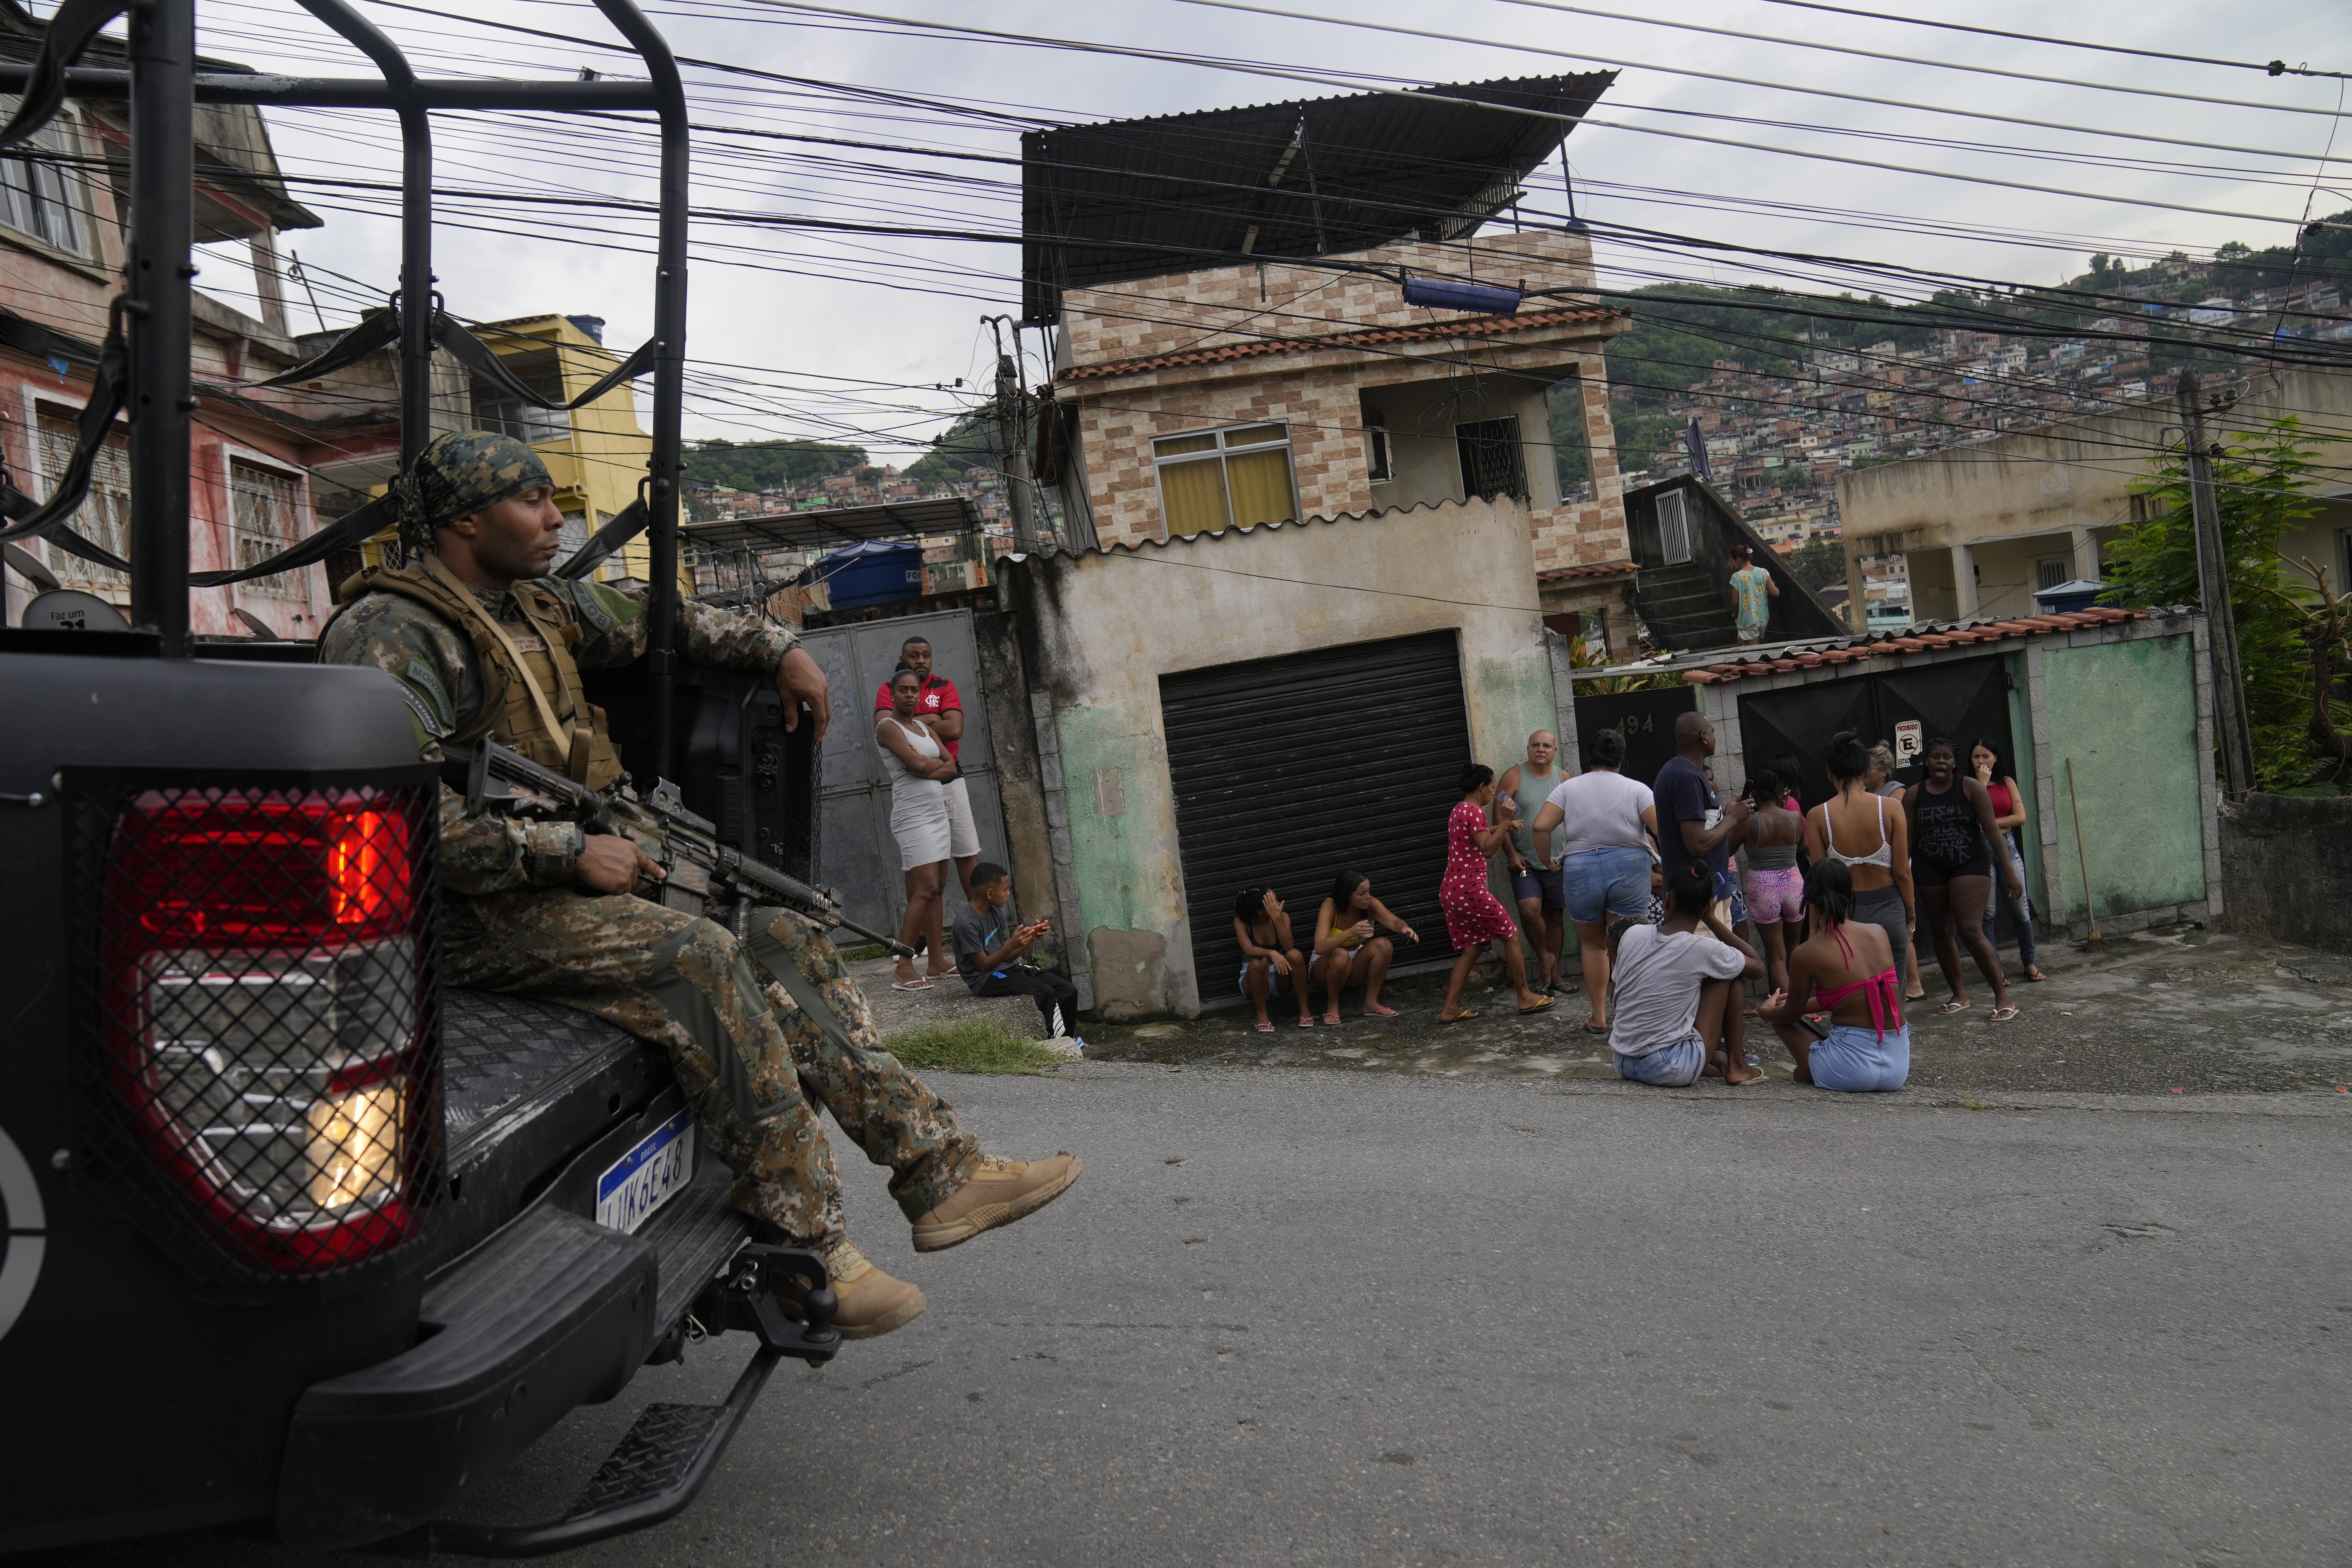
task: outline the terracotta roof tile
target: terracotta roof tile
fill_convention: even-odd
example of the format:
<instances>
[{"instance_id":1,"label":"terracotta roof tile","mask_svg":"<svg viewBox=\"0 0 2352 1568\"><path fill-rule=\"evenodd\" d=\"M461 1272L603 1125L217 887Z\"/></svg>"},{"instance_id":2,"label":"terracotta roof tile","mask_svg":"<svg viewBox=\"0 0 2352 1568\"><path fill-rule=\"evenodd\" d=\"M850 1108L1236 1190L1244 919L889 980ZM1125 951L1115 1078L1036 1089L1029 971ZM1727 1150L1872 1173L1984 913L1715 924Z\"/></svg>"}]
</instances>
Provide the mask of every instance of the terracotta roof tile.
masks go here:
<instances>
[{"instance_id":1,"label":"terracotta roof tile","mask_svg":"<svg viewBox=\"0 0 2352 1568\"><path fill-rule=\"evenodd\" d=\"M1061 373L1057 379L1065 384L1178 367L1219 363L1269 355L1468 337L1493 337L1517 331L1615 320L1625 312L1596 308L1582 307L1422 324L1400 328L1373 328L1329 334L1287 338L1267 337L1169 353L1074 366Z\"/></svg>"},{"instance_id":2,"label":"terracotta roof tile","mask_svg":"<svg viewBox=\"0 0 2352 1568\"><path fill-rule=\"evenodd\" d=\"M1589 579L1633 574L1640 569L1637 563L1628 560L1589 564L1538 573L1536 580L1540 584L1580 579Z\"/></svg>"},{"instance_id":3,"label":"terracotta roof tile","mask_svg":"<svg viewBox=\"0 0 2352 1568\"><path fill-rule=\"evenodd\" d=\"M1874 638L1864 637L1780 656L1727 661L1684 672L1687 683L1710 684L1864 661L1881 656L1992 643L2148 618L2149 610L2096 606L2080 611L1955 626L1908 634L1888 634Z\"/></svg>"}]
</instances>

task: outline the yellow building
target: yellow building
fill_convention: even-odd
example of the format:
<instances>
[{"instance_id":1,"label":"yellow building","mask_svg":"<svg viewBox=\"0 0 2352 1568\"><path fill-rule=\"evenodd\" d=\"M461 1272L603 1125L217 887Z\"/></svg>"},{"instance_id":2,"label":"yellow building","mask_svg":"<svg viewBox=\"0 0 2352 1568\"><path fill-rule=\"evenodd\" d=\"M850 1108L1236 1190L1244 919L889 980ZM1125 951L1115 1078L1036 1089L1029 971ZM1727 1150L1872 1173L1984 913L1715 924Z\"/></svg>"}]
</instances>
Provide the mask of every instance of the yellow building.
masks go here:
<instances>
[{"instance_id":1,"label":"yellow building","mask_svg":"<svg viewBox=\"0 0 2352 1568\"><path fill-rule=\"evenodd\" d=\"M636 498L650 458L651 438L638 422L631 383L616 386L587 405L572 410L539 408L477 378L472 384L475 426L524 440L542 458L557 488L556 503L564 515L563 547L566 557L599 527ZM485 323L474 331L517 378L551 401L570 402L617 365L620 356L602 345L600 318L546 314ZM642 533L595 574L599 578L647 577L650 572L647 539Z\"/></svg>"}]
</instances>

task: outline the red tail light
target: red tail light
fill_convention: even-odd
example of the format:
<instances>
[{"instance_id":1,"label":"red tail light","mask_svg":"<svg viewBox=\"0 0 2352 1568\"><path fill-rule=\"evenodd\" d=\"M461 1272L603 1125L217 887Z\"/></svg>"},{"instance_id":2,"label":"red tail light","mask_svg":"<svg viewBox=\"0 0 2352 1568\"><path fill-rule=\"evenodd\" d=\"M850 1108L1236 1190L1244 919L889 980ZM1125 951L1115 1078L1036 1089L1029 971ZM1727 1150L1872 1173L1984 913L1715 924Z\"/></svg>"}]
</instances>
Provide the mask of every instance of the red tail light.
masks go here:
<instances>
[{"instance_id":1,"label":"red tail light","mask_svg":"<svg viewBox=\"0 0 2352 1568\"><path fill-rule=\"evenodd\" d=\"M426 1096L421 1076L426 936L419 918L427 797L410 792L215 790L149 790L132 799L117 820L109 850L103 935L110 1084L127 1104L147 1152L194 1203L201 1223L243 1268L278 1274L321 1273L373 1256L415 1234Z\"/></svg>"}]
</instances>

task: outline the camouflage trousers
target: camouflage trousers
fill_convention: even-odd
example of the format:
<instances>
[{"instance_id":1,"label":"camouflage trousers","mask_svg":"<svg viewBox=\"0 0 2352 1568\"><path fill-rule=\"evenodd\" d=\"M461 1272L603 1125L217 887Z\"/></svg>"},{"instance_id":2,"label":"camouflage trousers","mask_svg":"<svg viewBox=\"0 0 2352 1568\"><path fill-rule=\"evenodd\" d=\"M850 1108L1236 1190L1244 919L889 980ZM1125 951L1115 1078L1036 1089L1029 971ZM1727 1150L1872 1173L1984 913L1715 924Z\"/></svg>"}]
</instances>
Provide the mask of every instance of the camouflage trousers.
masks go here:
<instances>
[{"instance_id":1,"label":"camouflage trousers","mask_svg":"<svg viewBox=\"0 0 2352 1568\"><path fill-rule=\"evenodd\" d=\"M980 1159L976 1140L958 1130L951 1106L903 1068L882 1045L867 1005L823 931L784 910L760 909L741 942L721 925L629 895L598 896L562 887L453 899L444 951L446 979L455 985L535 996L596 1015L665 1049L711 1147L734 1174L733 1204L784 1242L823 1247L845 1235L837 1173L815 1107L822 1104L873 1162L893 1171L890 1191L910 1220L929 1212L968 1182Z\"/></svg>"}]
</instances>

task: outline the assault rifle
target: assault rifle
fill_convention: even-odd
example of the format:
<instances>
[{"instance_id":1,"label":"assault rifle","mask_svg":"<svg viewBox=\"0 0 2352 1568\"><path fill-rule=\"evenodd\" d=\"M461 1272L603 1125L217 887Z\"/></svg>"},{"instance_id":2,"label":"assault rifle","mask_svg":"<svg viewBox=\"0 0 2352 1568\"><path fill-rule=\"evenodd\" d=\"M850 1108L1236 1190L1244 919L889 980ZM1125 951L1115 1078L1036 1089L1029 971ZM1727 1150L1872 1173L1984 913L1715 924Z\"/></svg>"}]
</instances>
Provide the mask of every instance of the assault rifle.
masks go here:
<instances>
[{"instance_id":1,"label":"assault rifle","mask_svg":"<svg viewBox=\"0 0 2352 1568\"><path fill-rule=\"evenodd\" d=\"M484 737L466 760L449 764L451 773L461 768L467 816L493 809L512 816L577 822L587 834L618 834L636 843L667 874L659 888L662 903L688 912L704 914L712 900L731 900L730 924L740 931L755 904L779 904L828 929L838 927L882 945L898 956L912 957L912 950L896 940L847 920L835 895L791 878L718 840L715 824L687 808L675 784L660 779L642 796L625 773L600 792L535 763L510 748Z\"/></svg>"}]
</instances>

